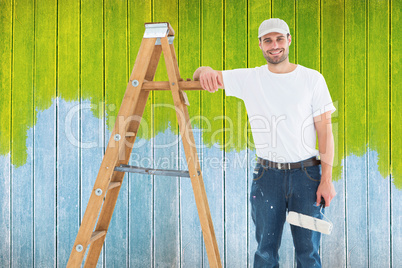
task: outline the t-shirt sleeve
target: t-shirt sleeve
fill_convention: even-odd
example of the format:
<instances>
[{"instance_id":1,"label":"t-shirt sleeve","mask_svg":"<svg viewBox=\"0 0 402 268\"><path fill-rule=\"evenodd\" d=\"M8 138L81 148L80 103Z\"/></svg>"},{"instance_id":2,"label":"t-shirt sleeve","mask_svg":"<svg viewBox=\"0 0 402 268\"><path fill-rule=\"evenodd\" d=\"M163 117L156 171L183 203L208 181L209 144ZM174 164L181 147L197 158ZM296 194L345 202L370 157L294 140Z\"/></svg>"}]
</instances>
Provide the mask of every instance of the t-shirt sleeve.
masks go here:
<instances>
[{"instance_id":1,"label":"t-shirt sleeve","mask_svg":"<svg viewBox=\"0 0 402 268\"><path fill-rule=\"evenodd\" d=\"M333 104L327 85L324 78L320 73L319 77L313 92L312 106L313 116L314 117L329 111L332 113L336 110L335 106Z\"/></svg>"},{"instance_id":2,"label":"t-shirt sleeve","mask_svg":"<svg viewBox=\"0 0 402 268\"><path fill-rule=\"evenodd\" d=\"M222 71L223 81L225 88L225 94L228 96L233 96L238 98L243 99L243 94L245 90L244 88L247 77L250 72L250 69L236 69L232 70L226 70Z\"/></svg>"}]
</instances>

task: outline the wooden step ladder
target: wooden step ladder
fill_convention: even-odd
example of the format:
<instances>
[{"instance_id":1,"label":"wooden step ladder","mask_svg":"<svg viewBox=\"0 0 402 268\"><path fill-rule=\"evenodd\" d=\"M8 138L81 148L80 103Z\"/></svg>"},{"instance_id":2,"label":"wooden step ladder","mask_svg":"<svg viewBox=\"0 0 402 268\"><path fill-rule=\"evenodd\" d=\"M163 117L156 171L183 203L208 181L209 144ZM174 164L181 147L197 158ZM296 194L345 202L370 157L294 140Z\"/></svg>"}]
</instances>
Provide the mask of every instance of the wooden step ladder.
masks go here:
<instances>
[{"instance_id":1,"label":"wooden step ladder","mask_svg":"<svg viewBox=\"0 0 402 268\"><path fill-rule=\"evenodd\" d=\"M144 35L116 121L115 125L104 156L79 230L66 267L80 267L88 246L90 245L84 267L95 267L99 257L122 183L125 172L133 172L157 175L189 177L190 176L210 267L222 267L203 180L187 108L188 100L184 90L202 90L199 81L184 81L180 77L177 60L173 44L174 36L174 31L169 23L146 23ZM189 171L167 170L160 170L130 166L127 166L139 126L141 118L149 95L150 90L171 90L178 120L180 131ZM152 82L162 51L164 55L169 82Z\"/></svg>"}]
</instances>

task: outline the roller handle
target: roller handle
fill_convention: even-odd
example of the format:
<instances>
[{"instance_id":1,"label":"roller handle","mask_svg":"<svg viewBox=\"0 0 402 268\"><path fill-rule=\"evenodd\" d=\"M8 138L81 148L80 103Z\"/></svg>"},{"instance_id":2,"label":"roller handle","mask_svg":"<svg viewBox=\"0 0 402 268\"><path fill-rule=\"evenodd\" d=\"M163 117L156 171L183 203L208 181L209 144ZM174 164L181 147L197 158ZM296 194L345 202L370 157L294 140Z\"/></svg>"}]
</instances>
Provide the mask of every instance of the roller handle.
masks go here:
<instances>
[{"instance_id":1,"label":"roller handle","mask_svg":"<svg viewBox=\"0 0 402 268\"><path fill-rule=\"evenodd\" d=\"M323 197L321 197L320 208L322 208L320 209L325 208L325 201Z\"/></svg>"}]
</instances>

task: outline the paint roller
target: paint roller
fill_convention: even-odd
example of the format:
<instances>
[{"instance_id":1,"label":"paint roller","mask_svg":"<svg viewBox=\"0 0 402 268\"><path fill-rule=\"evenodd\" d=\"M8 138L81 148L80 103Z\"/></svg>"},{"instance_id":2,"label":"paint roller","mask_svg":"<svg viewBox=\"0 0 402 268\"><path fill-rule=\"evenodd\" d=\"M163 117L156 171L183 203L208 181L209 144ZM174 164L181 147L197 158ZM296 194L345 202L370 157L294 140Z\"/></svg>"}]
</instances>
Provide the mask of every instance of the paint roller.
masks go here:
<instances>
[{"instance_id":1,"label":"paint roller","mask_svg":"<svg viewBox=\"0 0 402 268\"><path fill-rule=\"evenodd\" d=\"M320 212L328 221L323 220L310 216L299 213L293 211L289 211L286 219L288 223L297 226L326 234L330 234L332 230L333 225L331 221L322 213L322 210L325 206L325 201L322 197L320 205Z\"/></svg>"}]
</instances>

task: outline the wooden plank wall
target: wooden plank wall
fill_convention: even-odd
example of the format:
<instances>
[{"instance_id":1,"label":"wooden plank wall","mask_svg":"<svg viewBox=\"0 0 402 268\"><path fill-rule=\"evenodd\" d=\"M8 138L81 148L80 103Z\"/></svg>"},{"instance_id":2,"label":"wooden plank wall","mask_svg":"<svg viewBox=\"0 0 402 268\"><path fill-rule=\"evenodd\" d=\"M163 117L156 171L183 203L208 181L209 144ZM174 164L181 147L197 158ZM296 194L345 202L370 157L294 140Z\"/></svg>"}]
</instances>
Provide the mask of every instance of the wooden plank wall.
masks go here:
<instances>
[{"instance_id":1,"label":"wooden plank wall","mask_svg":"<svg viewBox=\"0 0 402 268\"><path fill-rule=\"evenodd\" d=\"M292 39L289 60L323 72L337 110L333 115L333 128L336 146L334 177L338 194L326 212L334 224L333 235L323 237L320 253L324 267L402 267L402 217L401 110L402 21L401 17L402 1L398 0L227 0L223 1L203 0L147 0L139 1L121 0L0 0L0 267L65 267L98 171L144 31L144 22L169 21L177 32L174 42L182 78L190 78L198 66L207 65L219 70L259 66L265 64L256 39L259 23L270 17L281 17L289 23ZM213 94L206 92L189 92L191 118L219 249L224 267L252 267L255 248L254 229L250 215L249 192L255 156L245 108L241 101L225 95L222 90ZM159 177L129 174L125 177L105 244L98 262L98 267L209 267L190 181L184 178ZM170 92L151 92L130 162L134 165L159 168L187 169ZM280 267L296 267L292 239L286 224L280 251ZM155 80L168 80L162 55Z\"/></svg>"}]
</instances>

